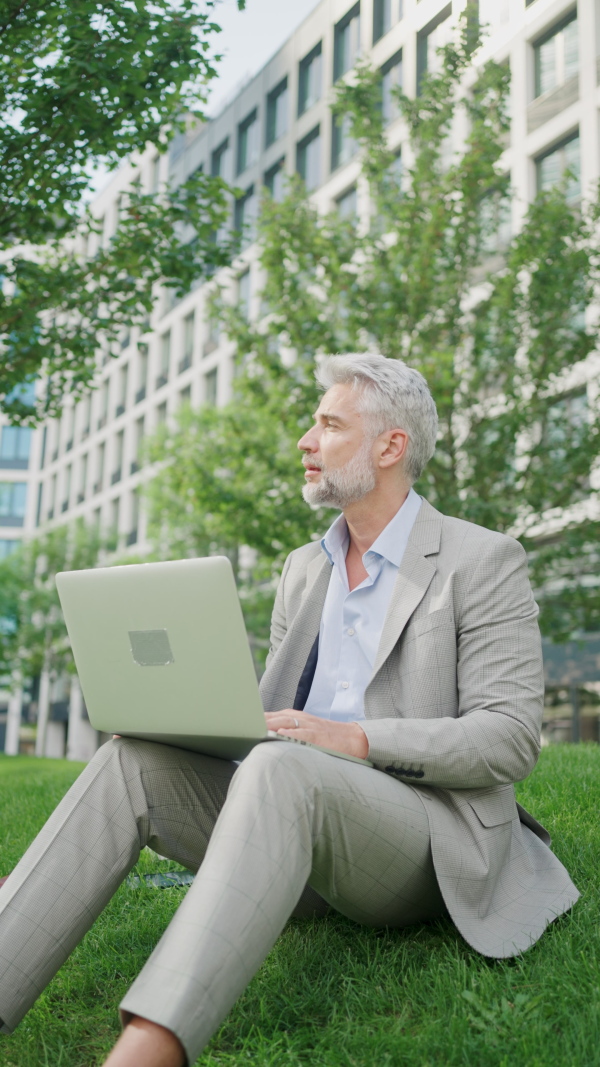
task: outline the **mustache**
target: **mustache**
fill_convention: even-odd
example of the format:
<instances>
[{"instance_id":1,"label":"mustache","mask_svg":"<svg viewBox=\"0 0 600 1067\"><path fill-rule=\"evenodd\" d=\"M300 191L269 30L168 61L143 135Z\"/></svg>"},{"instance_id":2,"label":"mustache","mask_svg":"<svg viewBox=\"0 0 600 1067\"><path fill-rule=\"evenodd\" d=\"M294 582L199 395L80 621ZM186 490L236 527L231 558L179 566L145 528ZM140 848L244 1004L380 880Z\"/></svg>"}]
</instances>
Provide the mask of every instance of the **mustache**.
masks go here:
<instances>
[{"instance_id":1,"label":"mustache","mask_svg":"<svg viewBox=\"0 0 600 1067\"><path fill-rule=\"evenodd\" d=\"M322 470L322 464L321 464L314 460L310 460L306 458L303 458L302 463L306 470L309 466L314 469Z\"/></svg>"}]
</instances>

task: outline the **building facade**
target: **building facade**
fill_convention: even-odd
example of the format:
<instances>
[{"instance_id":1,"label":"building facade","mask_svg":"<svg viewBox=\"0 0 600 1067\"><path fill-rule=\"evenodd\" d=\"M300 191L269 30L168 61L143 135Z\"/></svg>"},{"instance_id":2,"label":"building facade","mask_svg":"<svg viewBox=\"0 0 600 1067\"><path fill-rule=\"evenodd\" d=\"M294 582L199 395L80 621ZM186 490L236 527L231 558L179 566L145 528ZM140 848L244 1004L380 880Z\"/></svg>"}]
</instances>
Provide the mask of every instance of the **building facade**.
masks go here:
<instances>
[{"instance_id":1,"label":"building facade","mask_svg":"<svg viewBox=\"0 0 600 1067\"><path fill-rule=\"evenodd\" d=\"M413 96L425 71L436 69L436 49L450 38L466 0L321 0L285 44L212 121L176 136L167 153L159 156L153 148L121 168L93 202L93 212L103 225L99 240L107 240L117 226L119 199L137 179L147 191L159 191L164 182L181 182L199 168L228 180L243 190L243 197L232 204L231 225L249 233L247 246L237 261L234 296L252 318L259 314L259 270L250 236L264 185L279 198L285 175L297 171L318 208L360 213L364 196L355 149L344 125L333 120L330 108L336 83L362 57L382 72L384 114L390 146L401 153L403 133L391 92L396 84ZM143 440L183 404L221 404L229 398L233 371L231 347L207 316L207 284L174 303L168 292L158 300L146 332L123 336L119 356L103 360L96 390L75 406L67 400L62 417L32 432L4 426L0 429L0 555L10 552L19 539L80 517L118 535L122 546L143 553L148 535L139 490L148 473L141 460ZM477 62L492 57L511 66L511 136L502 160L513 186L512 214L502 225L514 233L534 193L555 183L569 167L573 199L591 193L600 175L600 0L480 0L480 18L490 29ZM68 749L69 755L85 757L96 743L75 686L73 699L54 699L49 685L45 747L57 755ZM61 718L54 717L53 706L61 704Z\"/></svg>"}]
</instances>

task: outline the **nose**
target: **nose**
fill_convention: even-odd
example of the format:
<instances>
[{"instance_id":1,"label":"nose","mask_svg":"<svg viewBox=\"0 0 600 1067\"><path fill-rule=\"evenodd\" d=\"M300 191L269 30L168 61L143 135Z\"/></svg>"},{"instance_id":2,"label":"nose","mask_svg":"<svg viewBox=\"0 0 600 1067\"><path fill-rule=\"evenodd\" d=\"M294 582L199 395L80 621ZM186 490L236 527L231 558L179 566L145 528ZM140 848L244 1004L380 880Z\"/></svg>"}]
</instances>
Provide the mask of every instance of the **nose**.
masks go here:
<instances>
[{"instance_id":1,"label":"nose","mask_svg":"<svg viewBox=\"0 0 600 1067\"><path fill-rule=\"evenodd\" d=\"M297 446L299 450L307 452L313 452L317 450L317 442L312 429L311 429L298 441Z\"/></svg>"}]
</instances>

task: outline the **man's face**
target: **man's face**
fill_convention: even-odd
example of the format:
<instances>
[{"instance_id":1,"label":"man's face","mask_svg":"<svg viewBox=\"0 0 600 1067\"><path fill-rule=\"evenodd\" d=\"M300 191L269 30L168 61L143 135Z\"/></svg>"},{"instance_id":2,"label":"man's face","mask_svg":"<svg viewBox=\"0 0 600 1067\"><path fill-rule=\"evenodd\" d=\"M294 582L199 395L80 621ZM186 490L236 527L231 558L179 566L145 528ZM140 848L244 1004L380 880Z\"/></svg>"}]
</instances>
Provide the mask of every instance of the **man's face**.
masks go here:
<instances>
[{"instance_id":1,"label":"man's face","mask_svg":"<svg viewBox=\"0 0 600 1067\"><path fill-rule=\"evenodd\" d=\"M303 491L304 498L308 504L330 506L342 509L360 499L373 490L377 483L376 470L373 458L373 439L365 423L366 417L357 408L358 394L348 385L335 385L323 396L315 416L315 424L298 443L298 447L304 452L305 480Z\"/></svg>"}]
</instances>

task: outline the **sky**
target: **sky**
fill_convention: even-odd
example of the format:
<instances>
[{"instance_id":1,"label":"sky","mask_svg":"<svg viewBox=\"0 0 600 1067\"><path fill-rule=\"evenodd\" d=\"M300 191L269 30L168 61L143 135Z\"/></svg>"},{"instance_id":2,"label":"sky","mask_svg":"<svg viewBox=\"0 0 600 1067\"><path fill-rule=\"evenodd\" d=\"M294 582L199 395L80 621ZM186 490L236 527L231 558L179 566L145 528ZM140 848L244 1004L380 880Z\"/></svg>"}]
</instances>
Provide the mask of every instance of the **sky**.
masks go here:
<instances>
[{"instance_id":1,"label":"sky","mask_svg":"<svg viewBox=\"0 0 600 1067\"><path fill-rule=\"evenodd\" d=\"M320 0L246 0L246 10L240 11L237 6L237 0L221 0L215 6L212 18L223 30L214 36L213 52L224 56L217 66L218 76L213 80L206 110L208 117L215 116L249 78L256 74L316 6ZM89 201L111 179L111 174L102 163L90 171L90 184L85 200Z\"/></svg>"},{"instance_id":2,"label":"sky","mask_svg":"<svg viewBox=\"0 0 600 1067\"><path fill-rule=\"evenodd\" d=\"M236 0L223 0L214 9L214 21L222 27L222 32L215 37L215 50L224 56L218 67L218 77L213 80L208 107L209 116L216 115L248 77L256 74L306 17L318 4L319 0L246 0L246 9L239 12Z\"/></svg>"}]
</instances>

